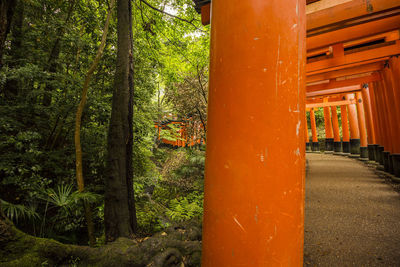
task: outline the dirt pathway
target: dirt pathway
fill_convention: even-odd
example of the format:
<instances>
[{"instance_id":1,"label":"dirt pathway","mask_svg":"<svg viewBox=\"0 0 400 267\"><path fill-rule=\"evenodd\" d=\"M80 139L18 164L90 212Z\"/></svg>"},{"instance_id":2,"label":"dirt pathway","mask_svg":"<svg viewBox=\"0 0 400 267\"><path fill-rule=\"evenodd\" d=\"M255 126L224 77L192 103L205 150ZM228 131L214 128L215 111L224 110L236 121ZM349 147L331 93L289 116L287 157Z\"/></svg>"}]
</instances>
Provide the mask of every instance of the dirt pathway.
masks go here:
<instances>
[{"instance_id":1,"label":"dirt pathway","mask_svg":"<svg viewBox=\"0 0 400 267\"><path fill-rule=\"evenodd\" d=\"M306 180L305 240L304 255L304 266L400 266L400 194L394 191L390 185L385 183L383 179L378 177L368 168L359 161L340 156L320 154L307 154L309 168Z\"/></svg>"}]
</instances>

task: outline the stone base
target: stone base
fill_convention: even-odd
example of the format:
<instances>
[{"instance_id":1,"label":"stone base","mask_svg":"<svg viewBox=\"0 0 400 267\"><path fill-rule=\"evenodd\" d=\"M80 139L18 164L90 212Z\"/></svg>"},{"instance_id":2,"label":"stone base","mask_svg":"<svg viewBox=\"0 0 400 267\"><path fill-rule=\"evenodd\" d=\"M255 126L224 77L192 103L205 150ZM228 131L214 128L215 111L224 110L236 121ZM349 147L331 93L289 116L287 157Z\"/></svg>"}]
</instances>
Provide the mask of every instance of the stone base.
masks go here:
<instances>
[{"instance_id":1,"label":"stone base","mask_svg":"<svg viewBox=\"0 0 400 267\"><path fill-rule=\"evenodd\" d=\"M375 152L377 145L373 144L369 145L368 146L368 156L369 160L373 161L375 160L375 156L376 152Z\"/></svg>"},{"instance_id":2,"label":"stone base","mask_svg":"<svg viewBox=\"0 0 400 267\"><path fill-rule=\"evenodd\" d=\"M368 160L368 147L360 147L360 158L362 158Z\"/></svg>"},{"instance_id":3,"label":"stone base","mask_svg":"<svg viewBox=\"0 0 400 267\"><path fill-rule=\"evenodd\" d=\"M380 165L384 165L384 161L383 156L384 147L379 145L378 145L376 152L376 160Z\"/></svg>"},{"instance_id":4,"label":"stone base","mask_svg":"<svg viewBox=\"0 0 400 267\"><path fill-rule=\"evenodd\" d=\"M392 159L393 173L396 177L400 177L400 154L392 154Z\"/></svg>"},{"instance_id":5,"label":"stone base","mask_svg":"<svg viewBox=\"0 0 400 267\"><path fill-rule=\"evenodd\" d=\"M350 139L350 153L353 154L360 154L360 139Z\"/></svg>"},{"instance_id":6,"label":"stone base","mask_svg":"<svg viewBox=\"0 0 400 267\"><path fill-rule=\"evenodd\" d=\"M350 153L350 142L346 141L347 142L343 141L342 144L342 149L343 153Z\"/></svg>"},{"instance_id":7,"label":"stone base","mask_svg":"<svg viewBox=\"0 0 400 267\"><path fill-rule=\"evenodd\" d=\"M312 144L312 151L315 152L319 152L319 142L312 142L311 146Z\"/></svg>"},{"instance_id":8,"label":"stone base","mask_svg":"<svg viewBox=\"0 0 400 267\"><path fill-rule=\"evenodd\" d=\"M391 173L390 172L390 152L388 151L383 151L383 163L385 172Z\"/></svg>"},{"instance_id":9,"label":"stone base","mask_svg":"<svg viewBox=\"0 0 400 267\"><path fill-rule=\"evenodd\" d=\"M342 142L334 142L334 151L335 153L342 152Z\"/></svg>"},{"instance_id":10,"label":"stone base","mask_svg":"<svg viewBox=\"0 0 400 267\"><path fill-rule=\"evenodd\" d=\"M358 154L349 154L348 157L351 158L360 158L360 155Z\"/></svg>"},{"instance_id":11,"label":"stone base","mask_svg":"<svg viewBox=\"0 0 400 267\"><path fill-rule=\"evenodd\" d=\"M334 139L332 138L326 138L325 141L325 152L327 152L331 151L333 154L334 148Z\"/></svg>"},{"instance_id":12,"label":"stone base","mask_svg":"<svg viewBox=\"0 0 400 267\"><path fill-rule=\"evenodd\" d=\"M306 152L312 151L311 150L311 145L308 141L306 144Z\"/></svg>"}]
</instances>

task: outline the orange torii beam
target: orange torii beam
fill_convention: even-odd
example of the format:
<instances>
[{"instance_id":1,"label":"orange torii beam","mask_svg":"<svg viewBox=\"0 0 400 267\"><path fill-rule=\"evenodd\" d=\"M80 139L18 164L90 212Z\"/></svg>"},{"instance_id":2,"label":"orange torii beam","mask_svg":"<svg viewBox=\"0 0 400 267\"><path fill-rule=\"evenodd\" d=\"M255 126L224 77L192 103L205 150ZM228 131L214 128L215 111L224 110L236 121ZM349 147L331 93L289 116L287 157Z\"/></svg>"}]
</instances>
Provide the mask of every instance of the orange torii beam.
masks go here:
<instances>
[{"instance_id":1,"label":"orange torii beam","mask_svg":"<svg viewBox=\"0 0 400 267\"><path fill-rule=\"evenodd\" d=\"M353 99L349 100L347 100L339 101L330 102L314 103L306 104L306 108L315 108L328 107L339 106L344 105L355 104L356 101Z\"/></svg>"},{"instance_id":2,"label":"orange torii beam","mask_svg":"<svg viewBox=\"0 0 400 267\"><path fill-rule=\"evenodd\" d=\"M330 111L329 107L323 107L324 114L325 132L325 152L333 152L333 142L334 144L333 133L332 124ZM324 103L327 103L328 101L327 97L323 99Z\"/></svg>"},{"instance_id":3,"label":"orange torii beam","mask_svg":"<svg viewBox=\"0 0 400 267\"><path fill-rule=\"evenodd\" d=\"M355 104L351 104L347 106L348 108L348 114L350 133L350 153L353 155L358 156L360 153L360 135L358 126L357 113L356 109ZM345 99L349 100L354 99L354 94L347 94Z\"/></svg>"},{"instance_id":4,"label":"orange torii beam","mask_svg":"<svg viewBox=\"0 0 400 267\"><path fill-rule=\"evenodd\" d=\"M314 85L310 85L306 87L306 89L307 93L312 92L324 90L334 89L336 88L345 87L367 83L381 80L381 76L377 73L372 73L372 74L361 77L345 79L341 80L332 80L326 83L322 83Z\"/></svg>"},{"instance_id":5,"label":"orange torii beam","mask_svg":"<svg viewBox=\"0 0 400 267\"><path fill-rule=\"evenodd\" d=\"M357 116L360 135L360 159L363 160L368 160L368 151L367 132L365 119L364 112L364 106L362 97L361 92L356 92L356 102Z\"/></svg>"},{"instance_id":6,"label":"orange torii beam","mask_svg":"<svg viewBox=\"0 0 400 267\"><path fill-rule=\"evenodd\" d=\"M342 149L343 153L348 154L350 153L350 143L349 128L347 110L347 105L342 105L340 106L341 110L341 114L342 130Z\"/></svg>"},{"instance_id":7,"label":"orange torii beam","mask_svg":"<svg viewBox=\"0 0 400 267\"><path fill-rule=\"evenodd\" d=\"M335 153L339 153L342 152L342 148L340 136L339 124L338 120L337 109L336 104L335 106L331 106L332 122L334 138L334 151Z\"/></svg>"},{"instance_id":8,"label":"orange torii beam","mask_svg":"<svg viewBox=\"0 0 400 267\"><path fill-rule=\"evenodd\" d=\"M399 0L354 0L346 3L333 6L333 7L324 9L307 15L307 35L318 34L318 32L325 32L334 30L348 26L349 21L361 18L365 20L371 19L372 15L379 12L382 16L386 15L383 12L387 10L391 10L400 6Z\"/></svg>"},{"instance_id":9,"label":"orange torii beam","mask_svg":"<svg viewBox=\"0 0 400 267\"><path fill-rule=\"evenodd\" d=\"M311 108L310 113L310 121L312 133L312 151L316 152L319 151L319 144L317 130L316 124L315 113L313 108Z\"/></svg>"},{"instance_id":10,"label":"orange torii beam","mask_svg":"<svg viewBox=\"0 0 400 267\"><path fill-rule=\"evenodd\" d=\"M360 86L362 85L354 85L350 86L342 87L339 88L322 90L318 91L311 92L307 92L306 95L307 98L311 97L322 96L332 95L360 91L362 87Z\"/></svg>"},{"instance_id":11,"label":"orange torii beam","mask_svg":"<svg viewBox=\"0 0 400 267\"><path fill-rule=\"evenodd\" d=\"M307 37L307 50L312 50L328 46L334 43L342 43L348 41L358 39L367 36L375 35L393 30L398 29L400 24L400 14L389 17L384 17L380 19L348 27L311 36Z\"/></svg>"},{"instance_id":12,"label":"orange torii beam","mask_svg":"<svg viewBox=\"0 0 400 267\"><path fill-rule=\"evenodd\" d=\"M219 0L212 1L209 97L208 106L206 161L202 251L202 266L272 266L277 264L299 266L303 264L304 218L305 145L304 141L305 107L305 39L306 29L305 0L287 0L273 1L253 0L241 1ZM281 10L285 11L283 19Z\"/></svg>"},{"instance_id":13,"label":"orange torii beam","mask_svg":"<svg viewBox=\"0 0 400 267\"><path fill-rule=\"evenodd\" d=\"M335 70L335 68L339 67L343 68L352 64L362 64L371 63L370 60L383 60L387 57L394 55L400 54L400 41L398 40L393 44L381 47L370 49L363 51L357 52L336 57L334 52L334 57L329 59L321 60L309 63L308 63L306 67L307 75L315 74L318 72L324 72L332 70Z\"/></svg>"},{"instance_id":14,"label":"orange torii beam","mask_svg":"<svg viewBox=\"0 0 400 267\"><path fill-rule=\"evenodd\" d=\"M311 83L326 80L334 79L346 76L356 75L357 74L368 73L377 71L382 70L384 66L384 62L374 62L376 63L371 63L364 65L354 67L346 68L320 74L310 75L307 76L307 83Z\"/></svg>"}]
</instances>

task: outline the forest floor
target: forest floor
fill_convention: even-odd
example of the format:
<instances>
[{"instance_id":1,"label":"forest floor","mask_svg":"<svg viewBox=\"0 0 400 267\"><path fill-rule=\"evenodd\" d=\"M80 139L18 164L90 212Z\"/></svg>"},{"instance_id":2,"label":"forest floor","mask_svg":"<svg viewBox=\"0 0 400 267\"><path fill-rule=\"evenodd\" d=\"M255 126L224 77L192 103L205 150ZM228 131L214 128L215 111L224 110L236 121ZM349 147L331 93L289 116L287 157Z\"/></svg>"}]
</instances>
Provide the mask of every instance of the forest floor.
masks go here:
<instances>
[{"instance_id":1,"label":"forest floor","mask_svg":"<svg viewBox=\"0 0 400 267\"><path fill-rule=\"evenodd\" d=\"M336 155L308 153L307 157L308 163L308 171L306 179L305 239L304 256L304 266L400 266L400 195L389 182L375 173L373 169L358 160Z\"/></svg>"}]
</instances>

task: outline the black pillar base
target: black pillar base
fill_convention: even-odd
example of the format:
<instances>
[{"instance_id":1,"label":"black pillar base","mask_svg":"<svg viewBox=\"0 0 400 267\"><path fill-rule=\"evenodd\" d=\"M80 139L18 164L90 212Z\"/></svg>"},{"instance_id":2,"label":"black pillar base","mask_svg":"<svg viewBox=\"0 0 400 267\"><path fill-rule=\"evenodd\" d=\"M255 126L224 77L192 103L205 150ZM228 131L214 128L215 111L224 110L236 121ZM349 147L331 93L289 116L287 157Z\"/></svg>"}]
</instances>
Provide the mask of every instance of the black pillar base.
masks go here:
<instances>
[{"instance_id":1,"label":"black pillar base","mask_svg":"<svg viewBox=\"0 0 400 267\"><path fill-rule=\"evenodd\" d=\"M392 154L392 161L393 169L393 173L396 177L400 177L400 154Z\"/></svg>"},{"instance_id":2,"label":"black pillar base","mask_svg":"<svg viewBox=\"0 0 400 267\"><path fill-rule=\"evenodd\" d=\"M306 151L311 151L311 144L308 142L306 142Z\"/></svg>"},{"instance_id":3,"label":"black pillar base","mask_svg":"<svg viewBox=\"0 0 400 267\"><path fill-rule=\"evenodd\" d=\"M343 153L350 153L350 142L344 141L342 143L342 147Z\"/></svg>"},{"instance_id":4,"label":"black pillar base","mask_svg":"<svg viewBox=\"0 0 400 267\"><path fill-rule=\"evenodd\" d=\"M334 149L334 139L332 138L326 138L325 141L325 151L332 152Z\"/></svg>"},{"instance_id":5,"label":"black pillar base","mask_svg":"<svg viewBox=\"0 0 400 267\"><path fill-rule=\"evenodd\" d=\"M369 150L368 152L368 147L360 147L360 158L363 159L368 160Z\"/></svg>"},{"instance_id":6,"label":"black pillar base","mask_svg":"<svg viewBox=\"0 0 400 267\"><path fill-rule=\"evenodd\" d=\"M334 142L334 152L340 153L341 151L342 153L342 142Z\"/></svg>"},{"instance_id":7,"label":"black pillar base","mask_svg":"<svg viewBox=\"0 0 400 267\"><path fill-rule=\"evenodd\" d=\"M368 157L370 161L374 161L375 159L375 153L376 153L375 151L376 145L372 144L370 145L368 145Z\"/></svg>"},{"instance_id":8,"label":"black pillar base","mask_svg":"<svg viewBox=\"0 0 400 267\"><path fill-rule=\"evenodd\" d=\"M389 172L390 168L390 162L389 164L390 156L390 152L386 151L383 151L382 156L383 154L383 160L384 170L389 173L390 171Z\"/></svg>"},{"instance_id":9,"label":"black pillar base","mask_svg":"<svg viewBox=\"0 0 400 267\"><path fill-rule=\"evenodd\" d=\"M383 157L384 147L379 145L378 145L377 149L377 153L376 156L377 154L376 160L380 165L384 165L384 155Z\"/></svg>"},{"instance_id":10,"label":"black pillar base","mask_svg":"<svg viewBox=\"0 0 400 267\"><path fill-rule=\"evenodd\" d=\"M388 171L390 174L394 174L394 172L392 154L389 154L389 167Z\"/></svg>"},{"instance_id":11,"label":"black pillar base","mask_svg":"<svg viewBox=\"0 0 400 267\"><path fill-rule=\"evenodd\" d=\"M350 153L353 154L360 154L360 139L350 139Z\"/></svg>"},{"instance_id":12,"label":"black pillar base","mask_svg":"<svg viewBox=\"0 0 400 267\"><path fill-rule=\"evenodd\" d=\"M319 151L319 142L312 142L312 151L317 152Z\"/></svg>"}]
</instances>

